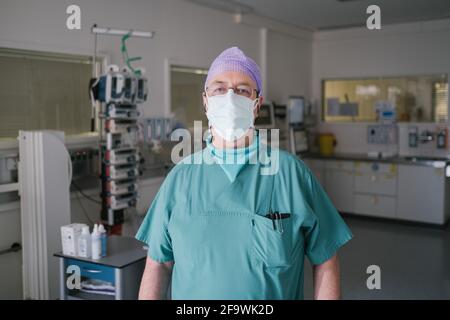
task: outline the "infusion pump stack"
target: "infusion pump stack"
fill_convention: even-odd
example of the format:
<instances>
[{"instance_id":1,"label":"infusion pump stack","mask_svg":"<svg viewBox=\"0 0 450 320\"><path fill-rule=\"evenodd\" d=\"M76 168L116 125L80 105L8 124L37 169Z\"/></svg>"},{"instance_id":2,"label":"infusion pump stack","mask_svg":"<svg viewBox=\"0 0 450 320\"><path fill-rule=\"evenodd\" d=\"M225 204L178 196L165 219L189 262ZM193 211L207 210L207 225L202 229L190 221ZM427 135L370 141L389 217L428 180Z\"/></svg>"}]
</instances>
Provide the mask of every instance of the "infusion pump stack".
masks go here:
<instances>
[{"instance_id":1,"label":"infusion pump stack","mask_svg":"<svg viewBox=\"0 0 450 320\"><path fill-rule=\"evenodd\" d=\"M91 97L99 103L99 117L101 122L100 143L99 147L101 171L100 177L102 189L101 193L102 201L101 218L111 229L111 233L121 234L121 227L124 221L124 212L128 208L137 206L138 186L137 180L140 174L139 165L141 158L137 144L139 111L137 105L147 100L148 91L146 78L126 68L121 69L114 65L110 65L106 73L91 81Z\"/></svg>"}]
</instances>

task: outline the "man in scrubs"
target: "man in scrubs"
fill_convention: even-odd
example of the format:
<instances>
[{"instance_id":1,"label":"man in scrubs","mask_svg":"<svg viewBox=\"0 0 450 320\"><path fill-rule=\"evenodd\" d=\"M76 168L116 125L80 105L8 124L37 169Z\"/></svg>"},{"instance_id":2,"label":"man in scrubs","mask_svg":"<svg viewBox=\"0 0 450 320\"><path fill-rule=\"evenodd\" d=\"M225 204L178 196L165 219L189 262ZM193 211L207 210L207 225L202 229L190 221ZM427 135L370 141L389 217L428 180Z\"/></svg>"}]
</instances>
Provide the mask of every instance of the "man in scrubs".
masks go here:
<instances>
[{"instance_id":1,"label":"man in scrubs","mask_svg":"<svg viewBox=\"0 0 450 320\"><path fill-rule=\"evenodd\" d=\"M340 299L339 265L337 255L338 249L352 238L352 234L311 172L301 160L288 152L277 150L277 170L270 174L263 174L262 167L268 164L253 160L258 158L262 143L260 135L253 124L263 100L260 71L256 63L239 49L235 47L223 51L212 63L206 80L203 98L211 135L206 139L206 147L201 151L187 157L172 169L159 190L135 238L148 244L148 256L139 294L140 299L167 299L170 283L172 299L303 299L304 258L308 259L313 266L314 298L319 299Z\"/></svg>"}]
</instances>

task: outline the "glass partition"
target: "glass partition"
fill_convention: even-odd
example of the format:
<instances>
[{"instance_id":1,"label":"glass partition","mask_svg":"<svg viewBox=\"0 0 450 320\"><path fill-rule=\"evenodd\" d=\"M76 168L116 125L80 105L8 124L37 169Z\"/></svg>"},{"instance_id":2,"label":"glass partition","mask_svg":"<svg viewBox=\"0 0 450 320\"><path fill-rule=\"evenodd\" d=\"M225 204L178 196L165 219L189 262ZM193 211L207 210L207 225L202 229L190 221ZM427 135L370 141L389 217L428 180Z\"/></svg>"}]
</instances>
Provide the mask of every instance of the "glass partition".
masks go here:
<instances>
[{"instance_id":1,"label":"glass partition","mask_svg":"<svg viewBox=\"0 0 450 320\"><path fill-rule=\"evenodd\" d=\"M393 107L396 120L400 122L446 122L448 118L448 78L446 74L439 75L405 76L378 78L344 79L327 79L322 81L322 119L327 122L373 122L378 120L377 106L381 103L387 103Z\"/></svg>"}]
</instances>

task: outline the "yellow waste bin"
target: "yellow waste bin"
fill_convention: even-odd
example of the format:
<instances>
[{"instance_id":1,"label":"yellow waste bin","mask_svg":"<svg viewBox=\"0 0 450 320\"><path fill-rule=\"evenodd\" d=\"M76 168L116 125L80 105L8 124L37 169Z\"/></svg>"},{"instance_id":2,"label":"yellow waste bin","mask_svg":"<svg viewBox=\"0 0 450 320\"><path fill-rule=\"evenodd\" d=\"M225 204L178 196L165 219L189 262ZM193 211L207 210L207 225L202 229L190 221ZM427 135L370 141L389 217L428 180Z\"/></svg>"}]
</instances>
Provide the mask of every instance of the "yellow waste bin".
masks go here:
<instances>
[{"instance_id":1,"label":"yellow waste bin","mask_svg":"<svg viewBox=\"0 0 450 320\"><path fill-rule=\"evenodd\" d=\"M323 133L319 134L319 151L322 156L329 156L333 155L334 151L334 147L336 146L337 142L335 136L331 133Z\"/></svg>"}]
</instances>

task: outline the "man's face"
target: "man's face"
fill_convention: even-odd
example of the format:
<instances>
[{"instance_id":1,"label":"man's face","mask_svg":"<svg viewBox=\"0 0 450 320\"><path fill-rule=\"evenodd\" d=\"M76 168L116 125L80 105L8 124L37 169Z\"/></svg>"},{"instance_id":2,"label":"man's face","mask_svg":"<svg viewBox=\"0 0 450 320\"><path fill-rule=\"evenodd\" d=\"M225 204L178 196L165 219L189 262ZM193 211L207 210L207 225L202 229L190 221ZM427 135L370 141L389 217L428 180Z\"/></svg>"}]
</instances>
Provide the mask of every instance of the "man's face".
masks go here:
<instances>
[{"instance_id":1,"label":"man's face","mask_svg":"<svg viewBox=\"0 0 450 320\"><path fill-rule=\"evenodd\" d=\"M254 117L255 119L258 115L259 110L264 98L261 96L258 97L256 89L256 84L254 80L244 73L236 72L228 71L230 72L224 72L215 76L207 83L206 88L206 94L203 95L203 102L206 112L208 107L208 103L206 95L211 96L217 94L225 94L230 88L234 89L235 93L245 96L253 100L259 98L254 109Z\"/></svg>"}]
</instances>

